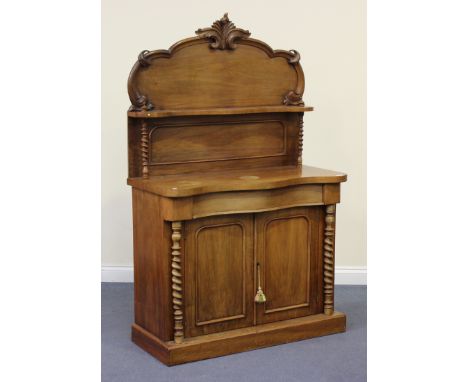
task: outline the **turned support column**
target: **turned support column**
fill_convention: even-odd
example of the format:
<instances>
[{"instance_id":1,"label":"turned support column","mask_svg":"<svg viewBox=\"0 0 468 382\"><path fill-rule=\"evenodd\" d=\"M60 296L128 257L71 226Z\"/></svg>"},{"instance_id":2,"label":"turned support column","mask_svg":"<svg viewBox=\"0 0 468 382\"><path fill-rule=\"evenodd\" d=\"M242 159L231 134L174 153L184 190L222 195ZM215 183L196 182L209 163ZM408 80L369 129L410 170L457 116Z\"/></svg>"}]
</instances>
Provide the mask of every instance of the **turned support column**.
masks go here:
<instances>
[{"instance_id":1,"label":"turned support column","mask_svg":"<svg viewBox=\"0 0 468 382\"><path fill-rule=\"evenodd\" d=\"M182 343L184 334L183 327L183 304L182 273L181 250L180 244L182 223L180 222L172 222L172 261L171 265L172 277L172 289L174 324L174 339L175 343Z\"/></svg>"},{"instance_id":2,"label":"turned support column","mask_svg":"<svg viewBox=\"0 0 468 382\"><path fill-rule=\"evenodd\" d=\"M142 173L142 177L146 179L149 177L149 167L148 169L149 161L149 136L147 122L143 119L141 122L141 129L140 127L141 135L140 145L141 151L141 157Z\"/></svg>"},{"instance_id":3,"label":"turned support column","mask_svg":"<svg viewBox=\"0 0 468 382\"><path fill-rule=\"evenodd\" d=\"M325 221L324 240L323 257L324 271L323 275L324 301L324 313L328 315L332 315L334 311L334 276L335 272L334 255L335 233L335 214L336 206L333 204L325 206Z\"/></svg>"},{"instance_id":4,"label":"turned support column","mask_svg":"<svg viewBox=\"0 0 468 382\"><path fill-rule=\"evenodd\" d=\"M299 126L298 143L298 165L302 165L302 161L303 143L303 117L304 113L299 113L298 128Z\"/></svg>"}]
</instances>

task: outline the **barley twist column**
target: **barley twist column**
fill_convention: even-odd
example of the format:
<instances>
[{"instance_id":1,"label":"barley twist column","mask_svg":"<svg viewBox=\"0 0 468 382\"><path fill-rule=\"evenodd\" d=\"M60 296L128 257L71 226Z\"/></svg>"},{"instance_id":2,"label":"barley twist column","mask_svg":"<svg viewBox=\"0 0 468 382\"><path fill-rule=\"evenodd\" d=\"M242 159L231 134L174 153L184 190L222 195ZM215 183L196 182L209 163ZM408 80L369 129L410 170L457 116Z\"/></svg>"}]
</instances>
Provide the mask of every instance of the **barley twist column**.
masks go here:
<instances>
[{"instance_id":1,"label":"barley twist column","mask_svg":"<svg viewBox=\"0 0 468 382\"><path fill-rule=\"evenodd\" d=\"M140 132L141 130L141 138L140 145L141 149L142 169L142 174L143 178L147 179L149 176L149 171L148 167L149 159L149 145L148 128L146 120L142 120L141 127Z\"/></svg>"},{"instance_id":2,"label":"barley twist column","mask_svg":"<svg viewBox=\"0 0 468 382\"><path fill-rule=\"evenodd\" d=\"M334 311L334 252L335 230L335 205L325 205L325 213L326 211L325 220L324 243L323 254L324 252L324 313L328 315L332 315Z\"/></svg>"},{"instance_id":3,"label":"barley twist column","mask_svg":"<svg viewBox=\"0 0 468 382\"><path fill-rule=\"evenodd\" d=\"M174 324L174 339L175 343L181 343L183 340L183 306L182 274L181 251L180 243L182 223L180 222L172 222L172 261L171 265L172 271L172 289Z\"/></svg>"},{"instance_id":4,"label":"barley twist column","mask_svg":"<svg viewBox=\"0 0 468 382\"><path fill-rule=\"evenodd\" d=\"M298 146L298 165L302 165L302 161L303 143L303 117L304 113L299 113L299 118L298 123L299 127Z\"/></svg>"}]
</instances>

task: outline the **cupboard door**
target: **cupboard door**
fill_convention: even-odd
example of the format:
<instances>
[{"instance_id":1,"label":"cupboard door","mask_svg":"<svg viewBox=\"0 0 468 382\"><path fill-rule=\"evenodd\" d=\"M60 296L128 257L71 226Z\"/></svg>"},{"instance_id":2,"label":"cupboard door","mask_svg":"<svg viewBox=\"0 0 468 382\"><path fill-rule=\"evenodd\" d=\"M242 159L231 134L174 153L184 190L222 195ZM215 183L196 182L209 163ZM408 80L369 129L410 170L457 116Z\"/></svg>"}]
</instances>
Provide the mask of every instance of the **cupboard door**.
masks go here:
<instances>
[{"instance_id":1,"label":"cupboard door","mask_svg":"<svg viewBox=\"0 0 468 382\"><path fill-rule=\"evenodd\" d=\"M186 316L185 333L187 337L195 336L250 326L254 324L253 305L254 288L253 271L253 214L204 218L186 222L185 281L185 308Z\"/></svg>"},{"instance_id":2,"label":"cupboard door","mask_svg":"<svg viewBox=\"0 0 468 382\"><path fill-rule=\"evenodd\" d=\"M301 207L259 214L255 214L256 246L256 260L255 285L258 286L258 274L260 278L261 286L266 297L266 302L256 304L256 320L258 324L288 319L314 314L321 313L323 304L321 283L322 277L322 263L321 258L322 244L321 223L322 211L321 207Z\"/></svg>"}]
</instances>

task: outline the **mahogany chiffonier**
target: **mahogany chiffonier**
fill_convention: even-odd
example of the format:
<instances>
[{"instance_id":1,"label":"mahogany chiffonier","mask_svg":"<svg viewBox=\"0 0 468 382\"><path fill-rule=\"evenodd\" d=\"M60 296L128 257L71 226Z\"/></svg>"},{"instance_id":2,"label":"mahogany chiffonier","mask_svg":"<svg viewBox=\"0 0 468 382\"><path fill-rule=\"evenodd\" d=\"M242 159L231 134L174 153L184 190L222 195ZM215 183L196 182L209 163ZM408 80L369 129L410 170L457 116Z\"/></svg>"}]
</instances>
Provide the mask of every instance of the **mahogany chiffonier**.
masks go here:
<instances>
[{"instance_id":1,"label":"mahogany chiffonier","mask_svg":"<svg viewBox=\"0 0 468 382\"><path fill-rule=\"evenodd\" d=\"M345 331L346 319L345 314L334 311L334 266L335 206L340 200L340 183L346 181L346 174L302 165L303 113L313 110L303 104L304 76L298 51L274 50L264 42L249 37L251 32L235 27L226 14L209 28L197 29L196 36L179 41L168 50L142 51L129 76L128 91L132 105L128 113L129 184L132 188L134 251L134 304L135 322L132 327L132 341L166 364L171 365Z\"/></svg>"}]
</instances>

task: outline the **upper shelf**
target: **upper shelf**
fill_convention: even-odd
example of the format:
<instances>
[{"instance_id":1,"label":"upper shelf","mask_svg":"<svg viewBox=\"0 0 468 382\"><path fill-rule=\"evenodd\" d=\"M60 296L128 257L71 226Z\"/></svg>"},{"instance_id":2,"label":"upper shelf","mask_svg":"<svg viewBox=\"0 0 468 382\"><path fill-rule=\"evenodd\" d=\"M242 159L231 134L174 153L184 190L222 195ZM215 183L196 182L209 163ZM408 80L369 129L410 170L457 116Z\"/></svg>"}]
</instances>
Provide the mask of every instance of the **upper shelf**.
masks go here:
<instances>
[{"instance_id":1,"label":"upper shelf","mask_svg":"<svg viewBox=\"0 0 468 382\"><path fill-rule=\"evenodd\" d=\"M285 106L281 105L279 106L263 106L241 107L210 108L196 109L184 109L162 110L140 111L128 111L128 116L134 118L156 118L180 116L190 116L213 115L251 114L263 113L288 112L302 112L313 111L313 107L305 106Z\"/></svg>"}]
</instances>

